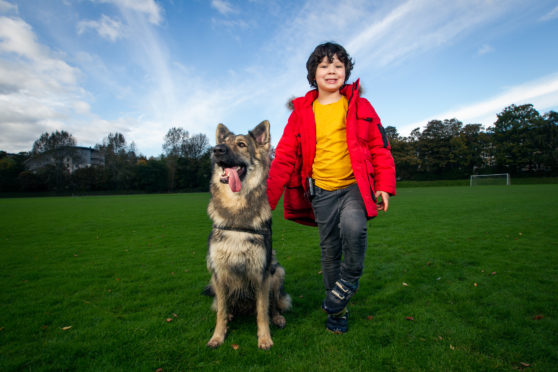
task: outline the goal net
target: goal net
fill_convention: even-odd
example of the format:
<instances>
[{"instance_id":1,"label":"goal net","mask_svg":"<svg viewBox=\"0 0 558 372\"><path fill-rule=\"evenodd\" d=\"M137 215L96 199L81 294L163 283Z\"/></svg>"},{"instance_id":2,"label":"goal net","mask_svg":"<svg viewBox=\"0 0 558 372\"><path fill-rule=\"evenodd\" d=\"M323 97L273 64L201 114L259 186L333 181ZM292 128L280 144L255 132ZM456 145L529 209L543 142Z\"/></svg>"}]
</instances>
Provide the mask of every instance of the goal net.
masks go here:
<instances>
[{"instance_id":1,"label":"goal net","mask_svg":"<svg viewBox=\"0 0 558 372\"><path fill-rule=\"evenodd\" d=\"M501 174L497 174L475 175L470 175L470 186L487 185L510 185L510 177L509 173L505 173Z\"/></svg>"}]
</instances>

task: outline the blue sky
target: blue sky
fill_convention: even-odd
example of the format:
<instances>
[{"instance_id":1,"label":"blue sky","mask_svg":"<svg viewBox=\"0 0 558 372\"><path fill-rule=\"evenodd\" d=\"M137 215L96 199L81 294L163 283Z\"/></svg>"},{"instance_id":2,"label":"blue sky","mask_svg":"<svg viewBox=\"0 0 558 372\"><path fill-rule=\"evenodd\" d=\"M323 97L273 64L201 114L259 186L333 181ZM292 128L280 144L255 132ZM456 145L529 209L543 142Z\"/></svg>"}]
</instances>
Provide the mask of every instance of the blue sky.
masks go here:
<instances>
[{"instance_id":1,"label":"blue sky","mask_svg":"<svg viewBox=\"0 0 558 372\"><path fill-rule=\"evenodd\" d=\"M223 123L236 133L244 133L266 118L271 122L273 145L278 142L289 115L286 103L291 97L303 95L308 89L305 63L316 44L333 40L344 45L356 62L351 79L359 77L367 98L371 101L385 126L393 126L404 136L433 119L460 119L464 124L480 123L487 127L493 124L498 113L511 104L532 103L541 114L558 109L558 1L542 0L366 0L360 1L180 0L0 0L0 150L11 152L28 151L41 133L62 130L72 133L81 146L93 146L113 132L122 132L129 143L134 142L139 153L149 156L161 155L165 133L172 127L182 127L192 134L205 133L213 145L216 124Z\"/></svg>"}]
</instances>

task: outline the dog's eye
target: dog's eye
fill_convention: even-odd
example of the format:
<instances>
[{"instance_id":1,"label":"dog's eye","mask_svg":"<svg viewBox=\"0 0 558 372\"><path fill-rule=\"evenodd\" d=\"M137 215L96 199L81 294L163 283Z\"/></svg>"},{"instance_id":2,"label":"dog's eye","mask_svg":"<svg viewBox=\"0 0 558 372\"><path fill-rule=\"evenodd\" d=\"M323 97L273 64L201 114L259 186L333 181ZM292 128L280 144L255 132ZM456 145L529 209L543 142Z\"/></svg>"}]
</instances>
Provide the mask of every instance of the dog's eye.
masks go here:
<instances>
[{"instance_id":1,"label":"dog's eye","mask_svg":"<svg viewBox=\"0 0 558 372\"><path fill-rule=\"evenodd\" d=\"M237 142L237 146L241 148L243 148L247 147L247 144L243 142L239 142L241 141Z\"/></svg>"}]
</instances>

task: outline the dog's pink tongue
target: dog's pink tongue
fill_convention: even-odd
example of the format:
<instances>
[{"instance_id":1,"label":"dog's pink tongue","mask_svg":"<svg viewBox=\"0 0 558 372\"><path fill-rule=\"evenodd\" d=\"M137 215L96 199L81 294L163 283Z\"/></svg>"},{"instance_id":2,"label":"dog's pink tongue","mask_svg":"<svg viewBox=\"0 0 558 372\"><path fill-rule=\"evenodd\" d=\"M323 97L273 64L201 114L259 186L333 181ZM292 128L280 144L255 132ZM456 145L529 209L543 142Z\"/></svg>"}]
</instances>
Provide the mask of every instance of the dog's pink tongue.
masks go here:
<instances>
[{"instance_id":1,"label":"dog's pink tongue","mask_svg":"<svg viewBox=\"0 0 558 372\"><path fill-rule=\"evenodd\" d=\"M241 183L238 174L237 170L234 168L226 168L225 171L226 174L229 178L228 183L230 187L233 192L239 192L241 189Z\"/></svg>"}]
</instances>

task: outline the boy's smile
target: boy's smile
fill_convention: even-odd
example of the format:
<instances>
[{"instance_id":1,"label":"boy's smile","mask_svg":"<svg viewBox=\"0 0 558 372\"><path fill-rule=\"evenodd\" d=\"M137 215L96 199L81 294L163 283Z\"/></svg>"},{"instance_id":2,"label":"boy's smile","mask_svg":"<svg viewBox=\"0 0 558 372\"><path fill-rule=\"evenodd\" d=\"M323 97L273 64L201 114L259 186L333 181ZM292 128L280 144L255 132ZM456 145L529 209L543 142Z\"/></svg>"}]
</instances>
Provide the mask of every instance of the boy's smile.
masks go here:
<instances>
[{"instance_id":1,"label":"boy's smile","mask_svg":"<svg viewBox=\"0 0 558 372\"><path fill-rule=\"evenodd\" d=\"M328 95L338 93L340 88L342 87L345 82L345 65L338 58L335 54L331 63L328 59L327 56L320 62L316 70L315 78L319 93Z\"/></svg>"}]
</instances>

